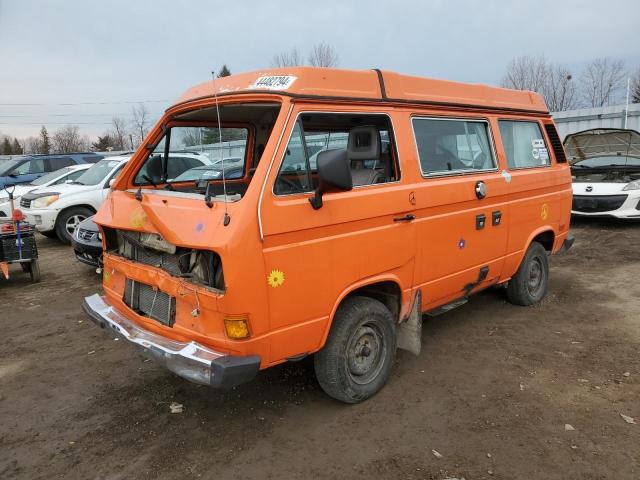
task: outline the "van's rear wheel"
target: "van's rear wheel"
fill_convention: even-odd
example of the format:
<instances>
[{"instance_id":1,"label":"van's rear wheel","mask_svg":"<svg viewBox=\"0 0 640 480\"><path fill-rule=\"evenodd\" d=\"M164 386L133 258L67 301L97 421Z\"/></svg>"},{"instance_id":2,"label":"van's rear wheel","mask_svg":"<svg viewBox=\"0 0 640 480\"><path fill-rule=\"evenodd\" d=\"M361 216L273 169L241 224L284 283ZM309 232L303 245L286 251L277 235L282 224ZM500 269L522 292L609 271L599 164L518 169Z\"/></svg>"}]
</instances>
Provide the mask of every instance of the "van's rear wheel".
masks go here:
<instances>
[{"instance_id":1,"label":"van's rear wheel","mask_svg":"<svg viewBox=\"0 0 640 480\"><path fill-rule=\"evenodd\" d=\"M357 403L371 397L383 387L389 377L395 356L396 348L396 329L391 312L386 306L377 300L366 297L352 297L344 301L337 312L325 346L315 356L314 362L316 375L321 386L326 393L335 399L348 403Z\"/></svg>"},{"instance_id":2,"label":"van's rear wheel","mask_svg":"<svg viewBox=\"0 0 640 480\"><path fill-rule=\"evenodd\" d=\"M537 242L532 242L526 253L522 262L516 273L509 282L507 288L507 293L508 299L511 303L524 306L531 305L537 303L543 299L547 292L549 271L547 253L543 246Z\"/></svg>"}]
</instances>

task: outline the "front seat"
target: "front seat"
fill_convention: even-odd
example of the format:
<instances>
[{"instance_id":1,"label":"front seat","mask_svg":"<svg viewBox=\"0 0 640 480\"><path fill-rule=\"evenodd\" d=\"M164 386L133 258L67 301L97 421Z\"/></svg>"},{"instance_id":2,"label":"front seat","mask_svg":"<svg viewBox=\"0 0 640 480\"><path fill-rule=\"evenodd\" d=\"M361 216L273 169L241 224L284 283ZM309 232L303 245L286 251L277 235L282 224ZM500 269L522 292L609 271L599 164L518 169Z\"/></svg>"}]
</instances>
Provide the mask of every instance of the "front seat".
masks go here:
<instances>
[{"instance_id":1,"label":"front seat","mask_svg":"<svg viewBox=\"0 0 640 480\"><path fill-rule=\"evenodd\" d=\"M353 182L353 186L368 185L378 183L384 179L384 173L379 170L380 165L381 143L379 132L377 128L373 126L362 126L352 128L349 132L347 147L347 156L350 163L350 168ZM364 161L374 161L374 168L365 168Z\"/></svg>"}]
</instances>

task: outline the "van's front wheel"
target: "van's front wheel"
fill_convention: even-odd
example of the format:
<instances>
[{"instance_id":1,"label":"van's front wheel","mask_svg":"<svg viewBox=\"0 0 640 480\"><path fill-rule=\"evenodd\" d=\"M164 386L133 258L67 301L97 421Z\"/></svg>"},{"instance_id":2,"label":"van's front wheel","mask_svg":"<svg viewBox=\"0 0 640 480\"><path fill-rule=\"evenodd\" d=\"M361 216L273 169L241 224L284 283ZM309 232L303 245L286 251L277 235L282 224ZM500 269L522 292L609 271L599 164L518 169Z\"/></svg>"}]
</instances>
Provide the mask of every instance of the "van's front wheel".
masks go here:
<instances>
[{"instance_id":1,"label":"van's front wheel","mask_svg":"<svg viewBox=\"0 0 640 480\"><path fill-rule=\"evenodd\" d=\"M537 242L532 242L526 253L522 262L516 273L509 282L507 288L507 295L510 302L517 305L527 306L537 303L543 299L547 292L549 271L547 253L543 246Z\"/></svg>"},{"instance_id":2,"label":"van's front wheel","mask_svg":"<svg viewBox=\"0 0 640 480\"><path fill-rule=\"evenodd\" d=\"M353 297L345 300L338 310L324 348L315 355L314 363L316 375L321 386L326 393L336 399L348 403L357 403L370 397L379 391L386 382L390 374L396 351L396 329L391 312L386 306L377 300L366 297Z\"/></svg>"}]
</instances>

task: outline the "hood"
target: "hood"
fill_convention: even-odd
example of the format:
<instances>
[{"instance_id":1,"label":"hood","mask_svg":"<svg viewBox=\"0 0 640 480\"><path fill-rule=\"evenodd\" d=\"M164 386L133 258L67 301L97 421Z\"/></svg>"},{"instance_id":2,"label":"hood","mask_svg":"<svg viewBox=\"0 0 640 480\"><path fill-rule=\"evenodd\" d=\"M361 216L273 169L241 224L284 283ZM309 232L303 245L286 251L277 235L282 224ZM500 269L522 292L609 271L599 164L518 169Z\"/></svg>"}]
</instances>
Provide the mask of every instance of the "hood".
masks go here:
<instances>
[{"instance_id":1,"label":"hood","mask_svg":"<svg viewBox=\"0 0 640 480\"><path fill-rule=\"evenodd\" d=\"M97 226L93 220L94 216L91 216L82 221L78 226L79 229L81 229L93 232L98 232L99 230Z\"/></svg>"},{"instance_id":2,"label":"hood","mask_svg":"<svg viewBox=\"0 0 640 480\"><path fill-rule=\"evenodd\" d=\"M95 185L66 184L65 184L61 184L57 185L53 185L46 187L41 187L31 190L26 194L24 194L25 198L35 198L45 196L45 194L53 194L66 195L98 189L102 189L101 184Z\"/></svg>"},{"instance_id":3,"label":"hood","mask_svg":"<svg viewBox=\"0 0 640 480\"><path fill-rule=\"evenodd\" d=\"M563 143L571 165L577 162L585 159L610 155L633 156L640 157L640 133L634 130L602 128L582 131L573 134L567 135Z\"/></svg>"}]
</instances>

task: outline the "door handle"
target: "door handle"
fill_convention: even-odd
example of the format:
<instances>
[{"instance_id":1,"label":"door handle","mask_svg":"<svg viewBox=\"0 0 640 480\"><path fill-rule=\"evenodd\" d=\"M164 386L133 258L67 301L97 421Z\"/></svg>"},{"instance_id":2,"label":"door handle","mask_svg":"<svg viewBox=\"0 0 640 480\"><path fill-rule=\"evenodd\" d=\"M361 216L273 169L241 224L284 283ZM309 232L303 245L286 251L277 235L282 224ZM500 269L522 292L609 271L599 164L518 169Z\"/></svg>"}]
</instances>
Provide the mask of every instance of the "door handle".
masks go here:
<instances>
[{"instance_id":1,"label":"door handle","mask_svg":"<svg viewBox=\"0 0 640 480\"><path fill-rule=\"evenodd\" d=\"M402 217L396 217L392 220L395 222L408 222L412 221L417 217L413 214L411 214L409 213Z\"/></svg>"},{"instance_id":2,"label":"door handle","mask_svg":"<svg viewBox=\"0 0 640 480\"><path fill-rule=\"evenodd\" d=\"M482 181L478 181L475 185L475 193L477 198L479 199L483 199L486 197L487 193L487 189L486 184Z\"/></svg>"}]
</instances>

